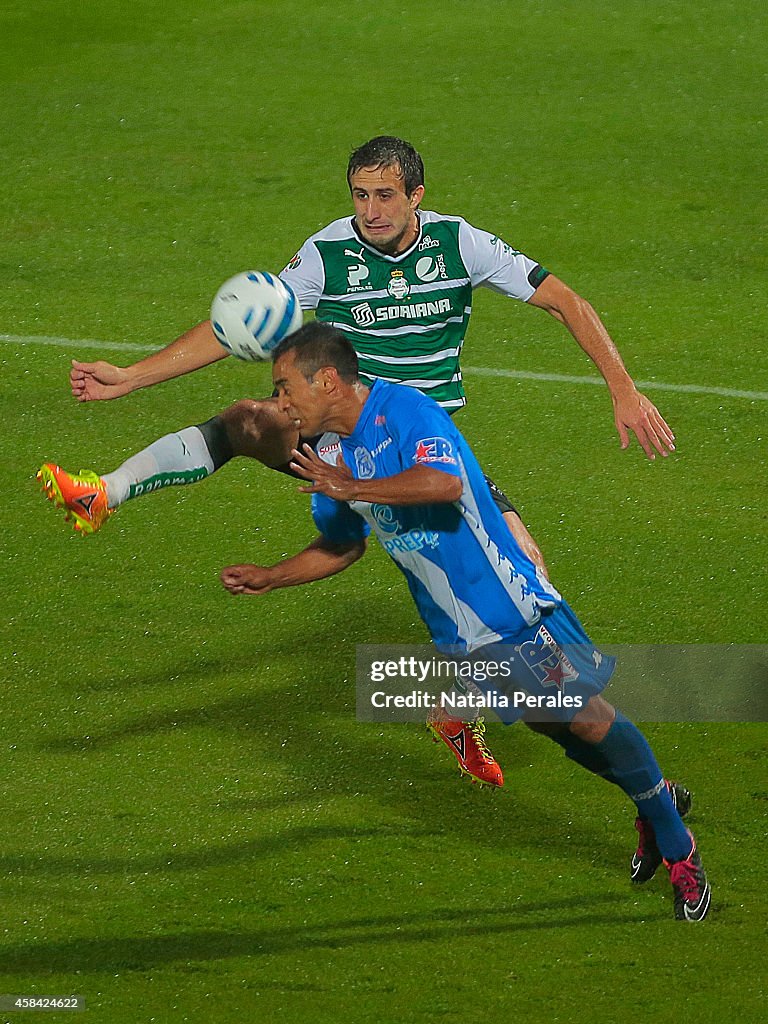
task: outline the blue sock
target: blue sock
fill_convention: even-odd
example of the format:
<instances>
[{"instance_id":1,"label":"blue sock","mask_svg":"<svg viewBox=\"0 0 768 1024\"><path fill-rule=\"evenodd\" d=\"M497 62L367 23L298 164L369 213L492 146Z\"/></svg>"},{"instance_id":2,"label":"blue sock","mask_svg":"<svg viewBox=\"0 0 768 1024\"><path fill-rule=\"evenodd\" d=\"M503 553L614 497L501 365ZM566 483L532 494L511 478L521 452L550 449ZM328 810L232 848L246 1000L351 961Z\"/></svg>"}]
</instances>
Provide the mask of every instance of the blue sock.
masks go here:
<instances>
[{"instance_id":1,"label":"blue sock","mask_svg":"<svg viewBox=\"0 0 768 1024\"><path fill-rule=\"evenodd\" d=\"M636 726L617 710L615 720L603 740L593 746L594 751L604 758L615 781L634 802L641 817L650 821L653 826L659 851L666 860L673 861L685 859L691 852L692 840L673 803L657 761L648 743Z\"/></svg>"}]
</instances>

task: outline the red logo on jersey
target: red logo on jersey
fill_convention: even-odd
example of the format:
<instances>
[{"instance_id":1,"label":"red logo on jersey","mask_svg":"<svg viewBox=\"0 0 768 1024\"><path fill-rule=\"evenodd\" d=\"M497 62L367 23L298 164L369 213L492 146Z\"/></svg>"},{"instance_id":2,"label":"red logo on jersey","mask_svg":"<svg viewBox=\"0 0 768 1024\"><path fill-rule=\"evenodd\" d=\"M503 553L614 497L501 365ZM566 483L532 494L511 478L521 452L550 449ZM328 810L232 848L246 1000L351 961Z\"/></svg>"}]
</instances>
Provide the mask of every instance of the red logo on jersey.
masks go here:
<instances>
[{"instance_id":1,"label":"red logo on jersey","mask_svg":"<svg viewBox=\"0 0 768 1024\"><path fill-rule=\"evenodd\" d=\"M418 441L414 457L415 462L421 464L438 462L446 464L457 465L451 444L447 439L440 437L433 437Z\"/></svg>"}]
</instances>

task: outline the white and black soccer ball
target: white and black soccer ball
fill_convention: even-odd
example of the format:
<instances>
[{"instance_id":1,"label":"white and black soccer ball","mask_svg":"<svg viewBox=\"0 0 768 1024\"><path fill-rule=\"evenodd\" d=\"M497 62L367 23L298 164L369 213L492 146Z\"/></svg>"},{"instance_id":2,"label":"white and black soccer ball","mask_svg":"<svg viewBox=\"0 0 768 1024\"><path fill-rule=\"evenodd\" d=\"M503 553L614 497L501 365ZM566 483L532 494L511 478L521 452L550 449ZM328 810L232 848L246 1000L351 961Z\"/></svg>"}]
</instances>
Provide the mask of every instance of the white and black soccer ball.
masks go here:
<instances>
[{"instance_id":1,"label":"white and black soccer ball","mask_svg":"<svg viewBox=\"0 0 768 1024\"><path fill-rule=\"evenodd\" d=\"M248 271L236 275L225 282L218 291L212 303L211 322L216 337L225 349L242 360L259 361L269 359L272 351L283 339L301 327L303 318L299 302L293 290L274 274L264 271Z\"/></svg>"}]
</instances>

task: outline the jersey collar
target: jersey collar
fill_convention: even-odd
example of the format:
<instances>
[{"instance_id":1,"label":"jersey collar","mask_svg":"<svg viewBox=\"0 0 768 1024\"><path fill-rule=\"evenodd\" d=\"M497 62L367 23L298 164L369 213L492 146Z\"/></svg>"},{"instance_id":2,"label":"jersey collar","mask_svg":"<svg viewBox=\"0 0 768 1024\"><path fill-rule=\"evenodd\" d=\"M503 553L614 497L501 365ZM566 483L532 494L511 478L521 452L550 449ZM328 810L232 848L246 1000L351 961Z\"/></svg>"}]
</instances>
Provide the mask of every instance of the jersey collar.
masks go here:
<instances>
[{"instance_id":1,"label":"jersey collar","mask_svg":"<svg viewBox=\"0 0 768 1024\"><path fill-rule=\"evenodd\" d=\"M358 442L363 437L371 422L371 420L377 413L377 408L381 397L380 393L383 388L384 382L378 379L375 379L369 390L369 394L362 408L360 415L352 433L345 440L354 443Z\"/></svg>"},{"instance_id":2,"label":"jersey collar","mask_svg":"<svg viewBox=\"0 0 768 1024\"><path fill-rule=\"evenodd\" d=\"M354 215L351 219L351 228L357 240L369 251L375 254L380 258L392 263L396 263L404 259L411 254L420 242L422 238L422 221L418 209L416 215L418 226L418 233L413 243L408 249L401 253L394 256L383 253L382 251L371 245L363 238L358 229Z\"/></svg>"}]
</instances>

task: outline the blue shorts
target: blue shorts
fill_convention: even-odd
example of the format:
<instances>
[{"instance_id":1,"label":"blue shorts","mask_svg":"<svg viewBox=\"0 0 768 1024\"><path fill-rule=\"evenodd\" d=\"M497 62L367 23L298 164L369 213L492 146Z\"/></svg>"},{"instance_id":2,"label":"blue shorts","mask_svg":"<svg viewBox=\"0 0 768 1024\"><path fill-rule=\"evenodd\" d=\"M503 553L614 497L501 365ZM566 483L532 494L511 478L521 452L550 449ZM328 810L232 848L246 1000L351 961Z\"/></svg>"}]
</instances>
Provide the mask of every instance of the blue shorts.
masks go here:
<instances>
[{"instance_id":1,"label":"blue shorts","mask_svg":"<svg viewBox=\"0 0 768 1024\"><path fill-rule=\"evenodd\" d=\"M546 615L535 626L525 628L513 639L476 649L468 658L472 665L472 680L489 700L488 710L492 711L506 724L511 724L523 717L531 721L570 722L592 697L602 691L610 679L615 667L615 658L599 651L588 637L582 625L569 605L564 600L557 609ZM488 666L494 666L493 676Z\"/></svg>"}]
</instances>

